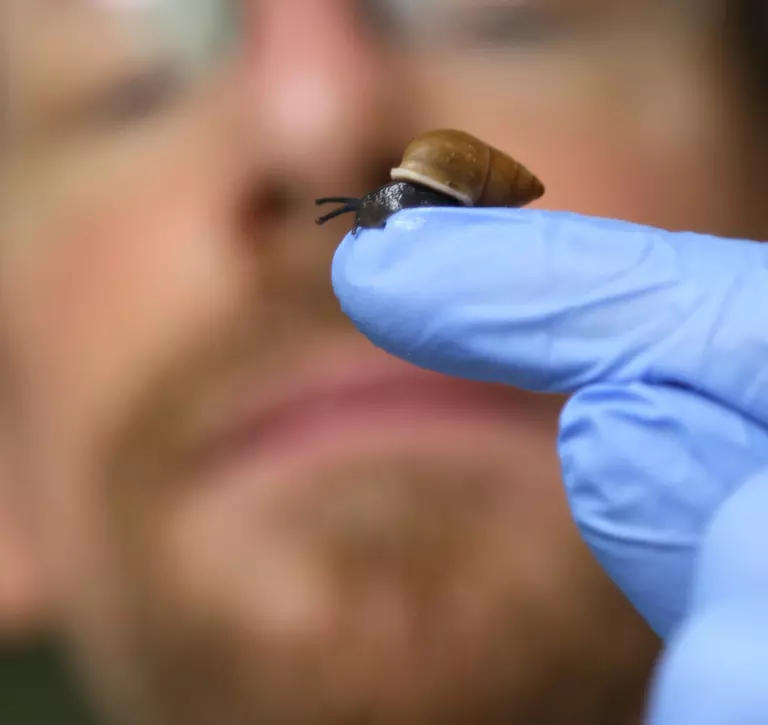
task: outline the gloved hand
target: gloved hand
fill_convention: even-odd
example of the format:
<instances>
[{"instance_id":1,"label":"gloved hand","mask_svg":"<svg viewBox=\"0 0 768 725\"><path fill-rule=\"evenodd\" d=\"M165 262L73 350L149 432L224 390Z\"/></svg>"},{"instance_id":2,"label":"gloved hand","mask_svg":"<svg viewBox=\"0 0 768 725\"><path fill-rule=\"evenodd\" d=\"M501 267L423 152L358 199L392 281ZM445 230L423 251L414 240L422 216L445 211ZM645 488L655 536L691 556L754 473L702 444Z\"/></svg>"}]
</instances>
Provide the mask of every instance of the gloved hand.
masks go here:
<instances>
[{"instance_id":1,"label":"gloved hand","mask_svg":"<svg viewBox=\"0 0 768 725\"><path fill-rule=\"evenodd\" d=\"M470 379L500 382L529 390L572 394L561 418L559 445L563 477L574 517L588 545L613 579L666 642L649 705L648 722L657 725L766 725L768 721L768 245L685 233L673 233L622 222L533 210L433 208L399 211L382 230L365 230L345 238L333 259L332 281L343 310L372 343L418 366Z\"/></svg>"}]
</instances>

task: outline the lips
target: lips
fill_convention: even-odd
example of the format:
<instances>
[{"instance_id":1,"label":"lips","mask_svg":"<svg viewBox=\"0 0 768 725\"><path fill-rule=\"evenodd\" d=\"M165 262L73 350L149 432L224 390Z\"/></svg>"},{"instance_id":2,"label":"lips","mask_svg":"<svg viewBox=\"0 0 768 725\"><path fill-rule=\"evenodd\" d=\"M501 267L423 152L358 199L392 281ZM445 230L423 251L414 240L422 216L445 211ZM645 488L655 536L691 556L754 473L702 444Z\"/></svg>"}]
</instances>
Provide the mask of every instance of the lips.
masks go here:
<instances>
[{"instance_id":1,"label":"lips","mask_svg":"<svg viewBox=\"0 0 768 725\"><path fill-rule=\"evenodd\" d=\"M246 456L306 456L339 445L354 446L354 441L388 435L415 437L435 426L451 421L463 421L478 417L507 419L521 415L519 395L500 386L473 383L422 370L375 350L361 354L358 348L354 353L336 350L307 358L307 362L265 382L249 395L241 389L226 408L228 412L206 437L201 461L207 470L234 463Z\"/></svg>"}]
</instances>

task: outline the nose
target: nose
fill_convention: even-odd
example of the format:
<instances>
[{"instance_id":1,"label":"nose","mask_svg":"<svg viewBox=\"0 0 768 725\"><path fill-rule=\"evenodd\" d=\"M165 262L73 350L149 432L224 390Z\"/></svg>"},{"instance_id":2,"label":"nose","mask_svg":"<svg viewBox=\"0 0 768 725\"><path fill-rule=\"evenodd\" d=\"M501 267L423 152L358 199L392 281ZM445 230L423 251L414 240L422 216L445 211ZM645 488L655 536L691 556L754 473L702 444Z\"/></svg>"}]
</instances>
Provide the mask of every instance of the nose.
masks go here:
<instances>
[{"instance_id":1,"label":"nose","mask_svg":"<svg viewBox=\"0 0 768 725\"><path fill-rule=\"evenodd\" d=\"M301 187L311 194L326 195L329 188L341 193L360 193L362 184L371 183L370 168L394 148L394 138L399 139L402 115L397 113L396 82L387 50L362 23L347 0L272 0L264 3L256 25L250 60L253 70L247 92L249 96L249 116L258 164L268 176L287 179L293 188Z\"/></svg>"}]
</instances>

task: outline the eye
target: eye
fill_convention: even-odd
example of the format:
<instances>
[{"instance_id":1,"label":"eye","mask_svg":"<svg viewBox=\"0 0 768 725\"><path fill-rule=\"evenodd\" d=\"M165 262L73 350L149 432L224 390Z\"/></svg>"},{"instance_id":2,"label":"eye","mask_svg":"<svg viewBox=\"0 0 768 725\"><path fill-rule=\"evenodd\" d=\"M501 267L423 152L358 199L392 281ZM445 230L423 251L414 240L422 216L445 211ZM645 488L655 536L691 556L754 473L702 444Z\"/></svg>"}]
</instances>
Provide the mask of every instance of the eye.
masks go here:
<instances>
[{"instance_id":1,"label":"eye","mask_svg":"<svg viewBox=\"0 0 768 725\"><path fill-rule=\"evenodd\" d=\"M536 4L495 4L490 6L468 11L461 16L457 32L474 41L496 44L503 43L527 43L551 39L575 30L581 13L561 10Z\"/></svg>"},{"instance_id":2,"label":"eye","mask_svg":"<svg viewBox=\"0 0 768 725\"><path fill-rule=\"evenodd\" d=\"M182 77L169 66L159 66L154 68L137 72L127 75L91 97L85 105L84 111L89 121L105 127L115 127L142 121L160 112L170 105L181 91Z\"/></svg>"},{"instance_id":3,"label":"eye","mask_svg":"<svg viewBox=\"0 0 768 725\"><path fill-rule=\"evenodd\" d=\"M114 125L137 122L165 109L183 93L190 92L210 74L225 66L238 51L243 37L244 11L244 0L143 0L143 4L132 11L115 11L114 22L134 30L138 42L154 49L155 59L140 69L123 73L91 98L90 111L92 118L105 124Z\"/></svg>"},{"instance_id":4,"label":"eye","mask_svg":"<svg viewBox=\"0 0 768 725\"><path fill-rule=\"evenodd\" d=\"M444 43L500 45L514 45L539 42L557 38L582 28L594 13L582 2L544 2L537 0L454 0L450 2L443 0L359 0L360 7L376 29L383 27L385 32L396 33L411 42L428 44L433 42Z\"/></svg>"},{"instance_id":5,"label":"eye","mask_svg":"<svg viewBox=\"0 0 768 725\"><path fill-rule=\"evenodd\" d=\"M402 3L391 0L357 0L355 8L366 27L378 36L389 38L403 35L405 29L408 25L409 15L408 8L403 9L400 5Z\"/></svg>"}]
</instances>

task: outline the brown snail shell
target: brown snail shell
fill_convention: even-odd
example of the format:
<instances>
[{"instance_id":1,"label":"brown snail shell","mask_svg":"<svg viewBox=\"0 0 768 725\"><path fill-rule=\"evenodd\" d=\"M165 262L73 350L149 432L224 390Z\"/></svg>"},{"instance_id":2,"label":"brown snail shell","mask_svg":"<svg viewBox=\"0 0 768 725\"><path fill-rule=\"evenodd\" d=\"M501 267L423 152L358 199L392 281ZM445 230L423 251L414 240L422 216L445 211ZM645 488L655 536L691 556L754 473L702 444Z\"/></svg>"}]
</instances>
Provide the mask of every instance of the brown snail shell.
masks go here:
<instances>
[{"instance_id":1,"label":"brown snail shell","mask_svg":"<svg viewBox=\"0 0 768 725\"><path fill-rule=\"evenodd\" d=\"M391 171L392 181L408 181L423 185L452 197L465 206L502 207L522 207L541 197L544 192L544 186L526 167L506 154L465 132L449 129L439 129L424 133L414 138L405 149L400 165Z\"/></svg>"},{"instance_id":2,"label":"brown snail shell","mask_svg":"<svg viewBox=\"0 0 768 725\"><path fill-rule=\"evenodd\" d=\"M406 208L433 206L522 207L544 195L544 186L527 168L506 154L465 132L449 129L438 129L418 135L406 147L400 165L391 170L391 182L359 199L352 197L330 197L316 200L317 205L336 202L343 206L315 220L319 225L349 211L357 213L353 234L360 228L382 228L393 213Z\"/></svg>"}]
</instances>

